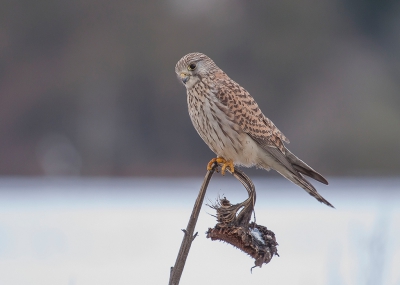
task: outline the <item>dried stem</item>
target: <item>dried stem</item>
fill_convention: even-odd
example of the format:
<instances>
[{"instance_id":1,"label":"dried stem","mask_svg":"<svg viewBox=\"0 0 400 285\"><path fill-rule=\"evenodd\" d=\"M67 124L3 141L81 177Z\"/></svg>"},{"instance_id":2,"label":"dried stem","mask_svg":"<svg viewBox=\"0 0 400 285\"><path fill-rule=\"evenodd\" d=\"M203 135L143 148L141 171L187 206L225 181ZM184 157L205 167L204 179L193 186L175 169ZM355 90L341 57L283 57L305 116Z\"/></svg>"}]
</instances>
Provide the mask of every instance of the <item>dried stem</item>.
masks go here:
<instances>
[{"instance_id":1,"label":"dried stem","mask_svg":"<svg viewBox=\"0 0 400 285\"><path fill-rule=\"evenodd\" d=\"M207 172L192 211L186 230L183 230L184 234L183 240L175 263L174 267L171 267L170 274L169 285L178 285L184 268L185 264L192 242L197 235L197 233L193 235L198 218L204 199L207 188L210 181L218 164L214 164L213 168Z\"/></svg>"},{"instance_id":2,"label":"dried stem","mask_svg":"<svg viewBox=\"0 0 400 285\"><path fill-rule=\"evenodd\" d=\"M222 240L230 243L245 252L249 254L256 259L255 265L261 267L262 263L268 263L274 254L277 254L275 238L273 233L262 226L256 225L254 222L250 224L251 216L253 212L256 199L256 194L254 185L248 176L241 171L235 168L233 176L241 182L248 192L248 199L238 204L232 205L225 198L221 200L219 205L211 207L217 210L217 218L219 222L214 229L209 229L207 237L213 240ZM192 242L197 235L197 233L193 235L198 218L204 199L207 188L213 174L218 166L216 162L212 169L207 172L192 211L186 230L183 230L184 234L182 242L174 267L171 267L170 274L169 285L178 285L184 268L185 264ZM253 237L252 232L255 228L260 234L261 240Z\"/></svg>"},{"instance_id":3,"label":"dried stem","mask_svg":"<svg viewBox=\"0 0 400 285\"><path fill-rule=\"evenodd\" d=\"M218 200L216 204L209 206L217 211L216 217L218 222L214 228L209 228L207 232L207 238L211 238L211 240L218 240L223 241L232 245L244 252L248 254L255 259L255 267L261 267L264 263L269 263L274 255L278 255L277 250L277 244L275 234L264 226L256 224L255 221L250 223L252 212L253 214L256 198L256 194L254 185L248 176L239 170L234 170L233 176L241 182L248 192L248 198L243 202L236 204L232 204L225 197Z\"/></svg>"}]
</instances>

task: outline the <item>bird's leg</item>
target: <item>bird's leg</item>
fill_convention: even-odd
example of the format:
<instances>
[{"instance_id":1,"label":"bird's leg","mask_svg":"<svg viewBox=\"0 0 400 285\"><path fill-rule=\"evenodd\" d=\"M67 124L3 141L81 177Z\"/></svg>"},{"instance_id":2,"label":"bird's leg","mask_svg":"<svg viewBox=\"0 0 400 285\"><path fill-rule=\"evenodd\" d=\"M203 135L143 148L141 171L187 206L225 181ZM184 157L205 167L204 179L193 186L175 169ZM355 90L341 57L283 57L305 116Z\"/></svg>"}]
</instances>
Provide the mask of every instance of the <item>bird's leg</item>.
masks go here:
<instances>
[{"instance_id":1,"label":"bird's leg","mask_svg":"<svg viewBox=\"0 0 400 285\"><path fill-rule=\"evenodd\" d=\"M216 157L218 158L214 158L208 163L207 168L207 170L211 170L214 163L222 164L221 170L221 174L224 175L225 175L225 171L228 166L232 174L233 172L234 174L234 165L232 160L226 160L222 157Z\"/></svg>"},{"instance_id":2,"label":"bird's leg","mask_svg":"<svg viewBox=\"0 0 400 285\"><path fill-rule=\"evenodd\" d=\"M212 158L214 159L211 159L207 165L207 170L209 170L207 171L212 170L213 165L217 160L217 158Z\"/></svg>"},{"instance_id":3,"label":"bird's leg","mask_svg":"<svg viewBox=\"0 0 400 285\"><path fill-rule=\"evenodd\" d=\"M223 175L225 175L225 169L228 167L233 175L234 171L234 165L232 160L226 160L222 158L224 162L222 162L221 173Z\"/></svg>"}]
</instances>

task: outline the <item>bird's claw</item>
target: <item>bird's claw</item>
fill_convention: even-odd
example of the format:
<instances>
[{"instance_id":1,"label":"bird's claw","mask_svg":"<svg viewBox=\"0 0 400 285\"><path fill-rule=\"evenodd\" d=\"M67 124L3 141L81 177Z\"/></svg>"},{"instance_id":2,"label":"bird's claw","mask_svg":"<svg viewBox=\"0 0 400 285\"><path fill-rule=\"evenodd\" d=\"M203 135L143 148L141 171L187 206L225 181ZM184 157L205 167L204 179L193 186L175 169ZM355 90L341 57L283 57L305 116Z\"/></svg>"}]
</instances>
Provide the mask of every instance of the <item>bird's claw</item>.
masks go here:
<instances>
[{"instance_id":1,"label":"bird's claw","mask_svg":"<svg viewBox=\"0 0 400 285\"><path fill-rule=\"evenodd\" d=\"M225 160L225 159L221 157L216 157L218 158L214 158L208 163L207 167L207 170L211 170L213 168L213 164L215 163L222 164L221 169L221 174L224 175L225 175L226 168L230 168L229 169L231 173L234 173L234 165L232 160Z\"/></svg>"}]
</instances>

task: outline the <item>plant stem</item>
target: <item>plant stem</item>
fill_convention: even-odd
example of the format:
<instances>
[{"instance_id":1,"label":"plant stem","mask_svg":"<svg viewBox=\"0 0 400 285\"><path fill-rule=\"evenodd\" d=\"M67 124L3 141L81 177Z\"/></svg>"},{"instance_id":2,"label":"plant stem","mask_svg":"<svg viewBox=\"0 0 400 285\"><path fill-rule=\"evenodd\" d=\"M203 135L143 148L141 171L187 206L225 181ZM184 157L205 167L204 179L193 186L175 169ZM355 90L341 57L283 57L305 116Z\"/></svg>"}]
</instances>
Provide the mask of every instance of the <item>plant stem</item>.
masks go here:
<instances>
[{"instance_id":1,"label":"plant stem","mask_svg":"<svg viewBox=\"0 0 400 285\"><path fill-rule=\"evenodd\" d=\"M192 211L186 230L181 230L184 232L184 236L174 267L171 267L170 274L169 285L178 285L184 268L185 264L192 242L197 235L197 232L193 234L204 199L207 188L210 181L218 164L214 164L213 168L207 172Z\"/></svg>"}]
</instances>

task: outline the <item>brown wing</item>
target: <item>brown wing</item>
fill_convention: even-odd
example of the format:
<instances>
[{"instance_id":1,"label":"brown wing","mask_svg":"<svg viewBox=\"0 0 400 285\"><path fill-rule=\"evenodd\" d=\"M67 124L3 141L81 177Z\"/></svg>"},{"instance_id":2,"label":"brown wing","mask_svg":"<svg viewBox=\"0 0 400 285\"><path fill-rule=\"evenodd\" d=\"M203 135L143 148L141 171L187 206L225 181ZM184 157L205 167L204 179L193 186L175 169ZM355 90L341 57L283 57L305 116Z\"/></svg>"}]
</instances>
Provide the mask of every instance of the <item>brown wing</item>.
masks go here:
<instances>
[{"instance_id":1,"label":"brown wing","mask_svg":"<svg viewBox=\"0 0 400 285\"><path fill-rule=\"evenodd\" d=\"M286 149L283 142L289 143L289 141L283 134L262 112L255 101L247 91L224 74L218 74L216 75L219 86L217 96L221 103L224 105L233 113L235 122L254 140L265 150L269 153L276 159L284 165L293 173L298 174L286 157Z\"/></svg>"}]
</instances>

